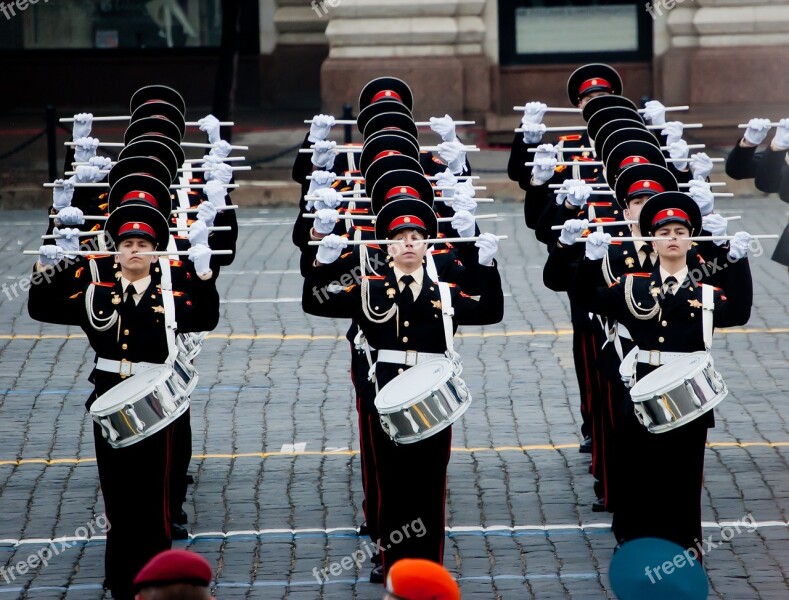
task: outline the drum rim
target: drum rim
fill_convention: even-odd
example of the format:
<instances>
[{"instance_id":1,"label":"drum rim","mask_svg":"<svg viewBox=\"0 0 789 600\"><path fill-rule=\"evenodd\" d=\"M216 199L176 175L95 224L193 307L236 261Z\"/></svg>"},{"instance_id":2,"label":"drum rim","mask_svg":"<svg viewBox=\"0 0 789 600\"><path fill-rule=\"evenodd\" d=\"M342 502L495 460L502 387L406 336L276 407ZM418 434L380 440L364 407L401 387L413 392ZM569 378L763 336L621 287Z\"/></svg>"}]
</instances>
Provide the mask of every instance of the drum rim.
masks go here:
<instances>
[{"instance_id":1,"label":"drum rim","mask_svg":"<svg viewBox=\"0 0 789 600\"><path fill-rule=\"evenodd\" d=\"M724 388L710 401L696 410L681 417L677 420L673 422L651 426L645 426L650 433L657 434L665 433L671 431L697 419L704 414L715 408L728 394L728 388L724 382Z\"/></svg>"},{"instance_id":2,"label":"drum rim","mask_svg":"<svg viewBox=\"0 0 789 600\"><path fill-rule=\"evenodd\" d=\"M139 374L140 375L151 373L152 371L161 370L161 374L145 388L146 392L140 392L117 402L109 407L93 409L101 399L118 387L125 385L129 388L128 383L134 380L132 376L120 382L96 398L90 407L89 412L96 417L104 417L108 416L124 406L128 405L132 405L151 393L151 387L157 387L172 375L172 367L163 363L161 366L152 367Z\"/></svg>"},{"instance_id":3,"label":"drum rim","mask_svg":"<svg viewBox=\"0 0 789 600\"><path fill-rule=\"evenodd\" d=\"M693 378L703 371L709 363L714 368L714 361L710 352L702 351L697 351L677 358L662 365L659 368L652 371L637 381L630 391L632 402L637 403L645 402L655 396L661 395L674 389L687 379ZM680 361L688 361L699 355L707 356L709 360L701 361L699 365L694 368L683 375L682 380L678 381L676 380L670 384L665 384L650 392L647 398L645 393L637 393L636 391L639 385L661 368L671 366Z\"/></svg>"},{"instance_id":4,"label":"drum rim","mask_svg":"<svg viewBox=\"0 0 789 600\"><path fill-rule=\"evenodd\" d=\"M453 412L449 419L432 428L428 429L424 432L415 433L405 438L400 438L396 439L387 433L388 437L398 444L410 444L422 441L444 430L456 422L468 409L472 402L473 398L469 392L467 400L462 403L457 411Z\"/></svg>"},{"instance_id":5,"label":"drum rim","mask_svg":"<svg viewBox=\"0 0 789 600\"><path fill-rule=\"evenodd\" d=\"M436 392L439 388L447 383L453 376L452 361L445 357L437 357L417 364L404 371L386 384L379 391L376 395L374 402L376 410L380 414L390 414L394 412L398 412L410 407ZM394 406L379 407L377 400L388 389L390 390L395 388L391 384L397 381L400 376L407 374L412 372L414 368L431 363L439 362L440 361L445 361L449 369L447 377L439 382L436 387L432 387L417 397Z\"/></svg>"},{"instance_id":6,"label":"drum rim","mask_svg":"<svg viewBox=\"0 0 789 600\"><path fill-rule=\"evenodd\" d=\"M174 422L178 418L184 414L191 404L189 400L186 396L183 402L179 404L173 414L166 418L161 419L154 425L150 428L146 429L143 433L138 433L122 439L121 443L115 442L111 442L109 438L105 438L107 442L112 448L117 449L124 448L135 444L159 432L166 427ZM102 425L99 421L99 426L102 427Z\"/></svg>"}]
</instances>

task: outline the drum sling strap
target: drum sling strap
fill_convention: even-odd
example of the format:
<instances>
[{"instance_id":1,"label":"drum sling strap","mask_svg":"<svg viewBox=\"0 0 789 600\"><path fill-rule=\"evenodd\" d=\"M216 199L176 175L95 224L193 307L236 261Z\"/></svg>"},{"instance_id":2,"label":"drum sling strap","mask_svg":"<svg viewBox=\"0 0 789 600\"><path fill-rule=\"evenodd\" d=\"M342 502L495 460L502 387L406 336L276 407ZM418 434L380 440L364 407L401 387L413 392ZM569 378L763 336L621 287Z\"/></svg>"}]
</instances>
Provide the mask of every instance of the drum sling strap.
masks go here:
<instances>
[{"instance_id":1,"label":"drum sling strap","mask_svg":"<svg viewBox=\"0 0 789 600\"><path fill-rule=\"evenodd\" d=\"M175 342L175 333L177 329L177 323L175 319L174 294L173 295L170 265L170 261L168 256L162 256L159 260L159 264L161 272L161 290L164 308L165 331L168 345L168 357L166 361L167 365L172 367L177 355L177 348Z\"/></svg>"}]
</instances>

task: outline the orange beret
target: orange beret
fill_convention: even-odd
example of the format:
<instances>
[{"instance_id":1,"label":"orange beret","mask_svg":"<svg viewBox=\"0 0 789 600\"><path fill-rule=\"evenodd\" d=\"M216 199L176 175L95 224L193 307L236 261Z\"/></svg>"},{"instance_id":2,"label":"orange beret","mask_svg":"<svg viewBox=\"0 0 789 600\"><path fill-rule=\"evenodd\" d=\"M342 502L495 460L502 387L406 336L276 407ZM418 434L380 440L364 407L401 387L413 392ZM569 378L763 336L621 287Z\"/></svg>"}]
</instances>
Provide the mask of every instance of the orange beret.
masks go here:
<instances>
[{"instance_id":1,"label":"orange beret","mask_svg":"<svg viewBox=\"0 0 789 600\"><path fill-rule=\"evenodd\" d=\"M423 559L401 559L390 568L387 578L386 587L388 592L403 600L460 600L460 591L457 583L445 568L437 563Z\"/></svg>"},{"instance_id":2,"label":"orange beret","mask_svg":"<svg viewBox=\"0 0 789 600\"><path fill-rule=\"evenodd\" d=\"M209 586L212 579L212 568L206 559L195 553L183 550L166 550L156 555L142 568L133 581L135 591L148 587L161 587L177 583L190 583L200 586Z\"/></svg>"}]
</instances>

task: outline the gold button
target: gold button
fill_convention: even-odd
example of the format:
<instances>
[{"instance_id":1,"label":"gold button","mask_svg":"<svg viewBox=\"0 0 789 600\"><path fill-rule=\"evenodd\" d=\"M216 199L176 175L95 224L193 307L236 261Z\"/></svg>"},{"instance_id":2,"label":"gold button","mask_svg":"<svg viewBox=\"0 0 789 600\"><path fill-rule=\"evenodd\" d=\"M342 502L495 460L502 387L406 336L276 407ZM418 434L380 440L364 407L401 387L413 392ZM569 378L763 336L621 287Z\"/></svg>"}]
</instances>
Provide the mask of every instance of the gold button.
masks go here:
<instances>
[{"instance_id":1,"label":"gold button","mask_svg":"<svg viewBox=\"0 0 789 600\"><path fill-rule=\"evenodd\" d=\"M151 298L154 299L156 299L156 295L155 294L151 294Z\"/></svg>"},{"instance_id":2,"label":"gold button","mask_svg":"<svg viewBox=\"0 0 789 600\"><path fill-rule=\"evenodd\" d=\"M667 321L663 320L661 323L662 326L665 327L667 326Z\"/></svg>"},{"instance_id":3,"label":"gold button","mask_svg":"<svg viewBox=\"0 0 789 600\"><path fill-rule=\"evenodd\" d=\"M125 350L129 347L128 346L125 342L124 344L122 344L121 348L123 349L121 350Z\"/></svg>"},{"instance_id":4,"label":"gold button","mask_svg":"<svg viewBox=\"0 0 789 600\"><path fill-rule=\"evenodd\" d=\"M404 370L403 368L399 368L398 370L398 374L402 374Z\"/></svg>"},{"instance_id":5,"label":"gold button","mask_svg":"<svg viewBox=\"0 0 789 600\"><path fill-rule=\"evenodd\" d=\"M123 332L124 335L128 336L130 333L131 332L127 329L126 328Z\"/></svg>"},{"instance_id":6,"label":"gold button","mask_svg":"<svg viewBox=\"0 0 789 600\"><path fill-rule=\"evenodd\" d=\"M613 213L614 215L615 213L615 215L619 213L619 212L618 210L614 210Z\"/></svg>"},{"instance_id":7,"label":"gold button","mask_svg":"<svg viewBox=\"0 0 789 600\"><path fill-rule=\"evenodd\" d=\"M622 232L621 230L619 233L619 236L623 236L624 234L623 230Z\"/></svg>"},{"instance_id":8,"label":"gold button","mask_svg":"<svg viewBox=\"0 0 789 600\"><path fill-rule=\"evenodd\" d=\"M404 321L403 326L405 327L409 327L410 323L408 321Z\"/></svg>"},{"instance_id":9,"label":"gold button","mask_svg":"<svg viewBox=\"0 0 789 600\"><path fill-rule=\"evenodd\" d=\"M694 313L691 312L690 315L690 317L694 317Z\"/></svg>"},{"instance_id":10,"label":"gold button","mask_svg":"<svg viewBox=\"0 0 789 600\"><path fill-rule=\"evenodd\" d=\"M665 341L664 337L660 336L658 340L661 344L662 343Z\"/></svg>"},{"instance_id":11,"label":"gold button","mask_svg":"<svg viewBox=\"0 0 789 600\"><path fill-rule=\"evenodd\" d=\"M403 337L402 340L405 343L409 342L408 341L408 337Z\"/></svg>"},{"instance_id":12,"label":"gold button","mask_svg":"<svg viewBox=\"0 0 789 600\"><path fill-rule=\"evenodd\" d=\"M434 291L435 288L432 286L429 287L430 291Z\"/></svg>"},{"instance_id":13,"label":"gold button","mask_svg":"<svg viewBox=\"0 0 789 600\"><path fill-rule=\"evenodd\" d=\"M99 315L103 315L104 313L105 312L101 310L99 311L98 312Z\"/></svg>"}]
</instances>

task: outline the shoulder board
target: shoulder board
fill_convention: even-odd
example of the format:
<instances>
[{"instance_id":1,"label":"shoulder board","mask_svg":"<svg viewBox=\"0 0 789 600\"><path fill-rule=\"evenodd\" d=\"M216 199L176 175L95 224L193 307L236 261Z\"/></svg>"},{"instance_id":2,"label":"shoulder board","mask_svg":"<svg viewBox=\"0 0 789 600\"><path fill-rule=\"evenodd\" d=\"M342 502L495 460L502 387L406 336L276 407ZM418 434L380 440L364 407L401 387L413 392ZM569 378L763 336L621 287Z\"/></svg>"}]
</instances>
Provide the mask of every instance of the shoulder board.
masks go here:
<instances>
[{"instance_id":1,"label":"shoulder board","mask_svg":"<svg viewBox=\"0 0 789 600\"><path fill-rule=\"evenodd\" d=\"M181 297L185 295L184 292L180 291L173 290L172 293L174 297ZM162 292L161 287L157 285L157 291L160 295Z\"/></svg>"},{"instance_id":2,"label":"shoulder board","mask_svg":"<svg viewBox=\"0 0 789 600\"><path fill-rule=\"evenodd\" d=\"M101 229L103 227L99 224L97 224L93 226L89 231L97 231Z\"/></svg>"},{"instance_id":3,"label":"shoulder board","mask_svg":"<svg viewBox=\"0 0 789 600\"><path fill-rule=\"evenodd\" d=\"M607 287L611 288L621 283L620 282L617 278L617 280L615 280Z\"/></svg>"},{"instance_id":4,"label":"shoulder board","mask_svg":"<svg viewBox=\"0 0 789 600\"><path fill-rule=\"evenodd\" d=\"M591 177L589 178L584 178L583 181L590 183L598 182L597 181L598 177Z\"/></svg>"},{"instance_id":5,"label":"shoulder board","mask_svg":"<svg viewBox=\"0 0 789 600\"><path fill-rule=\"evenodd\" d=\"M110 255L106 254L97 253L97 254L85 255L86 260L94 260L102 258L106 258Z\"/></svg>"},{"instance_id":6,"label":"shoulder board","mask_svg":"<svg viewBox=\"0 0 789 600\"><path fill-rule=\"evenodd\" d=\"M443 249L441 250L436 250L431 253L434 255L447 254L451 250L447 249Z\"/></svg>"},{"instance_id":7,"label":"shoulder board","mask_svg":"<svg viewBox=\"0 0 789 600\"><path fill-rule=\"evenodd\" d=\"M586 204L596 207L611 207L613 203L609 202L589 202Z\"/></svg>"},{"instance_id":8,"label":"shoulder board","mask_svg":"<svg viewBox=\"0 0 789 600\"><path fill-rule=\"evenodd\" d=\"M349 292L353 290L357 285L358 284L353 284L349 286L345 288L344 287L344 292Z\"/></svg>"},{"instance_id":9,"label":"shoulder board","mask_svg":"<svg viewBox=\"0 0 789 600\"><path fill-rule=\"evenodd\" d=\"M80 291L70 296L69 299L75 299L82 295L83 292Z\"/></svg>"},{"instance_id":10,"label":"shoulder board","mask_svg":"<svg viewBox=\"0 0 789 600\"><path fill-rule=\"evenodd\" d=\"M628 273L629 276L638 277L642 277L646 278L651 276L651 273L647 272L635 272L633 273Z\"/></svg>"},{"instance_id":11,"label":"shoulder board","mask_svg":"<svg viewBox=\"0 0 789 600\"><path fill-rule=\"evenodd\" d=\"M459 292L459 293L461 297L472 299L476 299L462 291Z\"/></svg>"},{"instance_id":12,"label":"shoulder board","mask_svg":"<svg viewBox=\"0 0 789 600\"><path fill-rule=\"evenodd\" d=\"M104 192L98 196L98 198L99 200L103 200L107 198L108 194L107 192ZM107 205L108 204L104 204L100 206L106 207Z\"/></svg>"},{"instance_id":13,"label":"shoulder board","mask_svg":"<svg viewBox=\"0 0 789 600\"><path fill-rule=\"evenodd\" d=\"M111 288L115 287L115 283L109 282L99 282L91 281L92 285L96 285L97 286Z\"/></svg>"},{"instance_id":14,"label":"shoulder board","mask_svg":"<svg viewBox=\"0 0 789 600\"><path fill-rule=\"evenodd\" d=\"M357 209L345 209L344 213L348 214L355 215L365 215L369 212L368 209L364 208L359 208Z\"/></svg>"},{"instance_id":15,"label":"shoulder board","mask_svg":"<svg viewBox=\"0 0 789 600\"><path fill-rule=\"evenodd\" d=\"M561 141L575 141L580 140L582 136L579 134L574 134L570 135L560 136L559 139Z\"/></svg>"},{"instance_id":16,"label":"shoulder board","mask_svg":"<svg viewBox=\"0 0 789 600\"><path fill-rule=\"evenodd\" d=\"M340 181L338 180L332 181L331 188L336 188L340 186Z\"/></svg>"},{"instance_id":17,"label":"shoulder board","mask_svg":"<svg viewBox=\"0 0 789 600\"><path fill-rule=\"evenodd\" d=\"M348 252L346 253L341 255L341 258L345 258L353 254L353 252Z\"/></svg>"},{"instance_id":18,"label":"shoulder board","mask_svg":"<svg viewBox=\"0 0 789 600\"><path fill-rule=\"evenodd\" d=\"M710 285L711 284L698 283L699 287L703 286L710 287L715 291L722 291L722 288Z\"/></svg>"},{"instance_id":19,"label":"shoulder board","mask_svg":"<svg viewBox=\"0 0 789 600\"><path fill-rule=\"evenodd\" d=\"M592 220L592 223L601 223L612 222L616 221L616 219L612 217L599 217Z\"/></svg>"},{"instance_id":20,"label":"shoulder board","mask_svg":"<svg viewBox=\"0 0 789 600\"><path fill-rule=\"evenodd\" d=\"M587 161L587 162L596 161L597 159L586 156L578 155L571 155L571 159L578 162L582 162Z\"/></svg>"},{"instance_id":21,"label":"shoulder board","mask_svg":"<svg viewBox=\"0 0 789 600\"><path fill-rule=\"evenodd\" d=\"M697 252L697 257L699 261L701 264L705 264L706 261L703 258L701 254Z\"/></svg>"},{"instance_id":22,"label":"shoulder board","mask_svg":"<svg viewBox=\"0 0 789 600\"><path fill-rule=\"evenodd\" d=\"M555 172L560 173L567 169L567 165L560 165L555 168Z\"/></svg>"},{"instance_id":23,"label":"shoulder board","mask_svg":"<svg viewBox=\"0 0 789 600\"><path fill-rule=\"evenodd\" d=\"M381 280L385 279L385 276L381 275L367 275L363 278L370 280Z\"/></svg>"},{"instance_id":24,"label":"shoulder board","mask_svg":"<svg viewBox=\"0 0 789 600\"><path fill-rule=\"evenodd\" d=\"M458 284L452 283L447 282L447 284L450 288L454 288L458 286L456 285Z\"/></svg>"},{"instance_id":25,"label":"shoulder board","mask_svg":"<svg viewBox=\"0 0 789 600\"><path fill-rule=\"evenodd\" d=\"M353 188L349 186L342 186L339 191L342 192L352 191Z\"/></svg>"},{"instance_id":26,"label":"shoulder board","mask_svg":"<svg viewBox=\"0 0 789 600\"><path fill-rule=\"evenodd\" d=\"M200 195L201 192L194 190L188 190L187 193L187 195L196 196Z\"/></svg>"},{"instance_id":27,"label":"shoulder board","mask_svg":"<svg viewBox=\"0 0 789 600\"><path fill-rule=\"evenodd\" d=\"M84 267L79 267L75 272L75 278L79 278L84 270Z\"/></svg>"},{"instance_id":28,"label":"shoulder board","mask_svg":"<svg viewBox=\"0 0 789 600\"><path fill-rule=\"evenodd\" d=\"M170 265L175 267L179 267L183 265L183 262L179 260L172 260L171 258L170 263Z\"/></svg>"},{"instance_id":29,"label":"shoulder board","mask_svg":"<svg viewBox=\"0 0 789 600\"><path fill-rule=\"evenodd\" d=\"M435 156L432 156L431 159L433 162L443 166L445 163Z\"/></svg>"},{"instance_id":30,"label":"shoulder board","mask_svg":"<svg viewBox=\"0 0 789 600\"><path fill-rule=\"evenodd\" d=\"M355 228L360 230L363 231L374 232L375 228L371 226L354 225Z\"/></svg>"}]
</instances>

